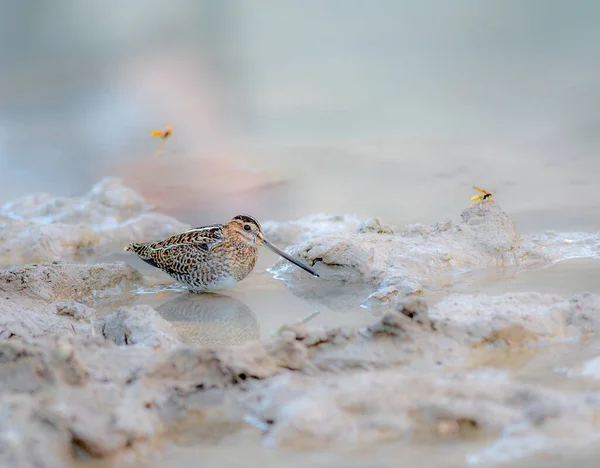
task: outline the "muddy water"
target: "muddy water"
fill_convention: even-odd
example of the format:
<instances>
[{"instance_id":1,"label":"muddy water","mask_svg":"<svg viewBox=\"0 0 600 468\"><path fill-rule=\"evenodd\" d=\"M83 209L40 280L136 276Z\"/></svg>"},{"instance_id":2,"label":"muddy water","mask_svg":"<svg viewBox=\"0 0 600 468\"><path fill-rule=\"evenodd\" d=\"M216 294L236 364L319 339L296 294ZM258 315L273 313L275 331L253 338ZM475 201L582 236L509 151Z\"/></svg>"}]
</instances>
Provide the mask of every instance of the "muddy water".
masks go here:
<instances>
[{"instance_id":1,"label":"muddy water","mask_svg":"<svg viewBox=\"0 0 600 468\"><path fill-rule=\"evenodd\" d=\"M275 255L261 248L259 260L255 269L249 277L232 289L212 294L192 294L176 284L167 276L128 254L118 253L100 258L107 261L116 260L129 261L142 272L153 277L157 285L130 291L130 295L124 298L124 303L147 304L159 311L163 317L174 323L187 342L220 345L233 344L252 339L267 339L273 337L282 325L302 321L319 326L358 326L372 322L375 318L360 305L367 295L354 285L328 284L322 297L312 296L307 300L294 294L284 283L275 279L267 270L276 260ZM106 309L107 313L114 309L114 303L108 303ZM318 281L307 275L307 282Z\"/></svg>"},{"instance_id":2,"label":"muddy water","mask_svg":"<svg viewBox=\"0 0 600 468\"><path fill-rule=\"evenodd\" d=\"M84 7L66 1L35 18L16 2L4 14L0 57L6 68L0 79L0 202L38 190L67 195L85 191L103 175L120 175L162 210L194 225L222 222L239 213L251 213L259 219L288 220L316 212L357 214L361 218L376 216L393 225L455 218L470 201L473 183L495 192L495 200L516 220L519 233L600 231L600 196L596 177L600 170L597 105L600 94L597 17L600 7L594 2L563 3L496 1L483 4L462 0L446 7L433 1L411 2L381 1L376 8L365 2L261 2L258 8L238 1L207 2L182 0L167 8L160 2L145 2L140 16L140 6L106 8L105 2L91 1ZM332 285L326 297L298 297L266 271L275 257L263 250L258 267L248 279L224 295L198 298L163 286L133 293L126 301L150 304L175 323L189 342L221 344L271 336L284 323L307 320L316 325L361 325L374 319L359 303L366 296L345 285ZM293 454L261 450L255 429L232 429L202 447L202 458L224 466L246 466L248 458L258 465L368 466L389 465L462 466L470 448L421 444L383 448L375 454L346 456L334 453ZM581 259L562 262L543 270L520 273L497 269L466 275L450 289L441 282L426 293L432 302L452 292L503 293L513 291L540 291L568 296L584 291L600 293L600 261ZM499 356L478 356L473 366L500 366L546 386L579 385L556 369L571 368L593 357L597 348L568 344L565 348ZM164 459L185 467L198 461L195 434L206 428L206 423L191 424L183 446L166 446ZM147 133L169 121L176 129L161 155L153 156L157 144ZM167 286L170 281L130 256L117 252L108 258L126 259ZM582 466L595 455L586 448L577 463ZM530 465L560 466L559 461L533 460ZM132 21L122 21L129 8Z\"/></svg>"},{"instance_id":3,"label":"muddy water","mask_svg":"<svg viewBox=\"0 0 600 468\"><path fill-rule=\"evenodd\" d=\"M174 323L185 341L191 344L218 345L237 344L254 339L268 339L273 337L282 325L302 321L317 326L360 326L370 323L385 310L386 306L366 309L363 304L364 298L371 292L368 287L361 288L354 284L339 284L331 280L325 285L315 285L316 294L306 294L307 285L301 292L292 292L284 283L273 278L268 269L275 260L275 256L262 250L257 266L248 278L232 289L212 294L191 294L160 272L128 254L118 253L99 259L109 261L116 260L129 261L145 274L154 278L156 285L134 290L123 300L123 304L147 304L158 310L163 317ZM568 298L582 292L600 293L600 261L593 259L573 259L559 262L547 268L516 273L513 269L495 268L463 274L458 280L453 275L450 286L445 286L444 277L440 277L437 282L424 290L424 295L430 305L451 294L471 294L475 293L494 295L515 292L537 292L560 295ZM106 309L107 313L114 311L114 303L108 303ZM318 281L308 276L307 282Z\"/></svg>"},{"instance_id":4,"label":"muddy water","mask_svg":"<svg viewBox=\"0 0 600 468\"><path fill-rule=\"evenodd\" d=\"M581 258L561 261L546 268L516 272L513 268L496 268L480 271L467 272L458 279L440 277L437 281L426 293L430 300L434 301L448 294L450 289L443 285L452 279L451 292L470 294L477 293L494 295L515 292L523 292L532 291L569 297L582 292L600 293L600 262L596 259Z\"/></svg>"}]
</instances>

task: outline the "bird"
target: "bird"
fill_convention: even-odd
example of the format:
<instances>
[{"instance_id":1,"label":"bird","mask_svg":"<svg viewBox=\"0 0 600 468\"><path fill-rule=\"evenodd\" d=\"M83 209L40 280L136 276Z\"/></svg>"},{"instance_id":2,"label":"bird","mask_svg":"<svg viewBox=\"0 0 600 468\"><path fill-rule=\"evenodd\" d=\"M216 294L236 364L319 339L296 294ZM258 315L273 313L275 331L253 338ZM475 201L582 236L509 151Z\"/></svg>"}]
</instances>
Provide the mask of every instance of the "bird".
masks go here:
<instances>
[{"instance_id":1,"label":"bird","mask_svg":"<svg viewBox=\"0 0 600 468\"><path fill-rule=\"evenodd\" d=\"M131 243L123 250L135 253L140 259L157 268L184 285L192 292L209 292L233 287L248 276L254 268L258 257L258 246L263 245L282 257L306 271L315 277L319 277L318 273L286 253L267 240L258 221L249 215L237 215L224 224L215 224L191 229L156 242L148 243Z\"/></svg>"}]
</instances>

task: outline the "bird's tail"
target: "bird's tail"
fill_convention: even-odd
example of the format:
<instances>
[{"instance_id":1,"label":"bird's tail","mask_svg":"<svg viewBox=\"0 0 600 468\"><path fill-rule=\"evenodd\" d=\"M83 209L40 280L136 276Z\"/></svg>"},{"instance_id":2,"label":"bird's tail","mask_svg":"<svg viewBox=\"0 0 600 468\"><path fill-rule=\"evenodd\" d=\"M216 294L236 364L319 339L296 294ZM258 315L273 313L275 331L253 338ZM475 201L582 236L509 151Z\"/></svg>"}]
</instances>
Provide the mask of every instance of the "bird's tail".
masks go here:
<instances>
[{"instance_id":1,"label":"bird's tail","mask_svg":"<svg viewBox=\"0 0 600 468\"><path fill-rule=\"evenodd\" d=\"M130 243L124 250L137 254L140 258L145 259L151 259L151 252L150 248L148 244L140 243Z\"/></svg>"}]
</instances>

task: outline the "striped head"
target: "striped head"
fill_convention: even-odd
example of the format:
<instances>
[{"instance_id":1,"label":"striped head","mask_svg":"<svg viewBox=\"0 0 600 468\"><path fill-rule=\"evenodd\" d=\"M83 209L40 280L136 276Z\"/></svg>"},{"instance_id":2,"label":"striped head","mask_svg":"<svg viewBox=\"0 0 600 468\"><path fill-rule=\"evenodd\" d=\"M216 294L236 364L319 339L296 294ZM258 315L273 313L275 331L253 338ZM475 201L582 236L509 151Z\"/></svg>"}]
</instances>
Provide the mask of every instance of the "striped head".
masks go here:
<instances>
[{"instance_id":1,"label":"striped head","mask_svg":"<svg viewBox=\"0 0 600 468\"><path fill-rule=\"evenodd\" d=\"M225 224L224 228L230 235L234 235L240 239L242 239L247 243L253 246L262 244L263 233L260 224L252 217L245 215L238 215Z\"/></svg>"},{"instance_id":2,"label":"striped head","mask_svg":"<svg viewBox=\"0 0 600 468\"><path fill-rule=\"evenodd\" d=\"M258 221L251 217L246 215L238 215L224 225L224 230L240 239L244 239L244 241L251 245L262 245L299 267L316 277L320 276L316 272L277 247L267 240L264 235Z\"/></svg>"}]
</instances>

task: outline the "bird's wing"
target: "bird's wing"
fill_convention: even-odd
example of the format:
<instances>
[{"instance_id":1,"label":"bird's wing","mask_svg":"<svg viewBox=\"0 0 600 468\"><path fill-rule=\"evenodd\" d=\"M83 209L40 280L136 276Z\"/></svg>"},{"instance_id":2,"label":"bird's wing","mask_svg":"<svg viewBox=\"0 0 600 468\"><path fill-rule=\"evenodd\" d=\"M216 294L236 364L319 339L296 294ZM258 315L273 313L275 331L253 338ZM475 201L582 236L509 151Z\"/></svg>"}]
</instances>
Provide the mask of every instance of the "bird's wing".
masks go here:
<instances>
[{"instance_id":1,"label":"bird's wing","mask_svg":"<svg viewBox=\"0 0 600 468\"><path fill-rule=\"evenodd\" d=\"M150 244L148 246L151 252L169 251L177 248L181 246L195 247L199 249L207 252L216 245L221 243L224 239L222 229L222 225L213 225L204 227L191 229L182 233L175 235L161 241Z\"/></svg>"},{"instance_id":2,"label":"bird's wing","mask_svg":"<svg viewBox=\"0 0 600 468\"><path fill-rule=\"evenodd\" d=\"M206 261L209 251L215 246L223 242L222 225L214 225L205 227L192 229L155 243L149 245L151 260L147 262L160 269L169 275L187 274L196 269L198 264Z\"/></svg>"}]
</instances>

